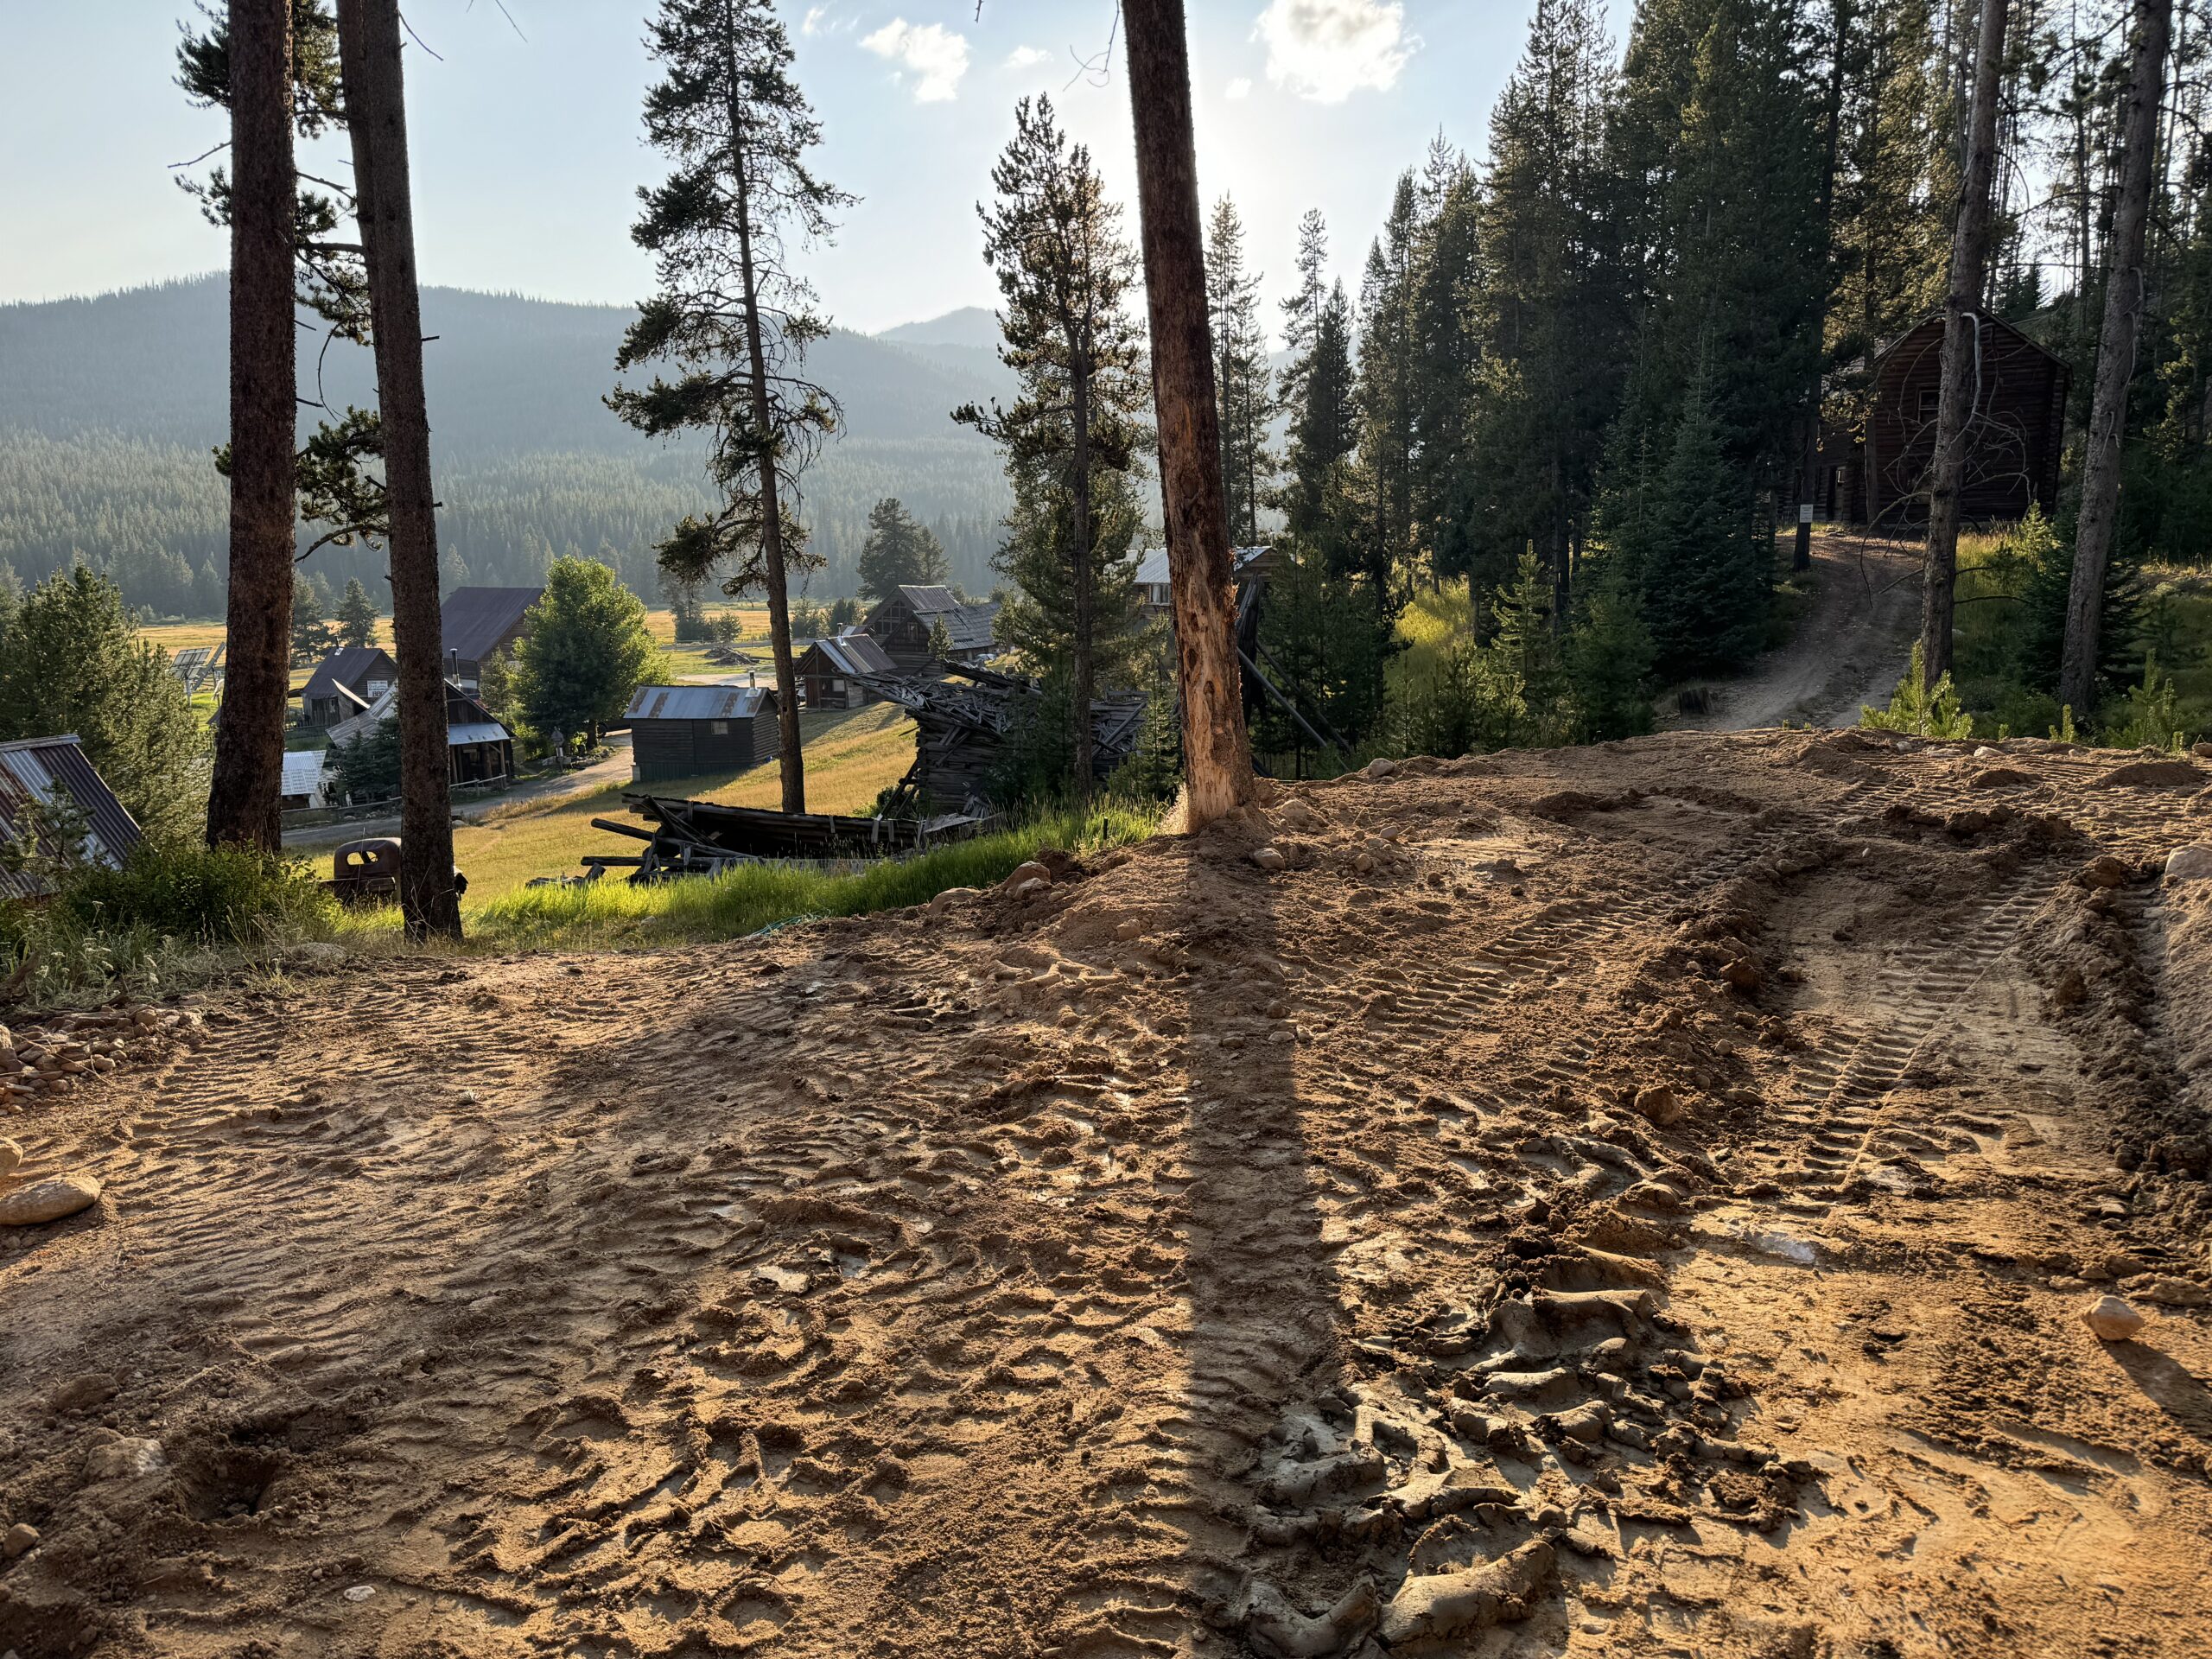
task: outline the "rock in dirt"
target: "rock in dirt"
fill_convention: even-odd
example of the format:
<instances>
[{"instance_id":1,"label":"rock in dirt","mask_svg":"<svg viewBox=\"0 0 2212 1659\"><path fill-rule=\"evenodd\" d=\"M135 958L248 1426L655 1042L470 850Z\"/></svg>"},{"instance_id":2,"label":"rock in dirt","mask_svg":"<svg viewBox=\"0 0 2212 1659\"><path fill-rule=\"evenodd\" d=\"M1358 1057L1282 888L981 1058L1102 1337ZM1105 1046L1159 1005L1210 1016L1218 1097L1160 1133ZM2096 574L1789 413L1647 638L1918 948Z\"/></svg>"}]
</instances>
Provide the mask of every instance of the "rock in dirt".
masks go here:
<instances>
[{"instance_id":1,"label":"rock in dirt","mask_svg":"<svg viewBox=\"0 0 2212 1659\"><path fill-rule=\"evenodd\" d=\"M1379 1632L1382 1642L1390 1647L1421 1638L1442 1638L1527 1618L1533 1611L1539 1592L1555 1569L1555 1554L1550 1543L1540 1539L1526 1543L1501 1560L1455 1573L1408 1579L1383 1611Z\"/></svg>"},{"instance_id":2,"label":"rock in dirt","mask_svg":"<svg viewBox=\"0 0 2212 1659\"><path fill-rule=\"evenodd\" d=\"M2184 1280L2166 1276L2158 1276L2133 1292L2142 1300L2163 1306L2183 1307L2201 1307L2212 1301L2212 1296L2201 1286ZM2118 1300L2115 1296L2106 1300Z\"/></svg>"},{"instance_id":3,"label":"rock in dirt","mask_svg":"<svg viewBox=\"0 0 2212 1659\"><path fill-rule=\"evenodd\" d=\"M147 1478L159 1475L167 1466L167 1459L160 1441L149 1438L124 1438L95 1446L87 1458L85 1474L88 1482Z\"/></svg>"},{"instance_id":4,"label":"rock in dirt","mask_svg":"<svg viewBox=\"0 0 2212 1659\"><path fill-rule=\"evenodd\" d=\"M1038 861L1028 861L1018 866L999 883L1001 890L1020 894L1031 881L1038 882L1040 887L1050 887L1052 879L1049 868Z\"/></svg>"},{"instance_id":5,"label":"rock in dirt","mask_svg":"<svg viewBox=\"0 0 2212 1659\"><path fill-rule=\"evenodd\" d=\"M3 1538L0 1538L0 1554L11 1560L22 1555L36 1546L41 1535L37 1529L26 1523L18 1522L8 1529Z\"/></svg>"},{"instance_id":6,"label":"rock in dirt","mask_svg":"<svg viewBox=\"0 0 2212 1659\"><path fill-rule=\"evenodd\" d=\"M19 1144L11 1140L0 1139L0 1176L10 1173L22 1163L24 1154Z\"/></svg>"},{"instance_id":7,"label":"rock in dirt","mask_svg":"<svg viewBox=\"0 0 2212 1659\"><path fill-rule=\"evenodd\" d=\"M1294 798L1286 803L1276 813L1276 821L1282 826L1299 832L1309 834L1318 832L1325 827L1325 821L1319 811L1306 801Z\"/></svg>"},{"instance_id":8,"label":"rock in dirt","mask_svg":"<svg viewBox=\"0 0 2212 1659\"><path fill-rule=\"evenodd\" d=\"M2083 1321L2100 1340L2111 1343L2130 1340L2142 1329L2145 1322L2144 1316L2124 1300L2115 1295L2107 1294L2097 1299L2082 1314Z\"/></svg>"},{"instance_id":9,"label":"rock in dirt","mask_svg":"<svg viewBox=\"0 0 2212 1659\"><path fill-rule=\"evenodd\" d=\"M1686 1111L1675 1090L1669 1085L1657 1084L1641 1090L1635 1096L1632 1103L1634 1110L1657 1127L1669 1127L1681 1121Z\"/></svg>"},{"instance_id":10,"label":"rock in dirt","mask_svg":"<svg viewBox=\"0 0 2212 1659\"><path fill-rule=\"evenodd\" d=\"M38 1224L64 1218L86 1209L99 1201L104 1190L100 1181L86 1174L69 1174L20 1186L0 1198L0 1227Z\"/></svg>"},{"instance_id":11,"label":"rock in dirt","mask_svg":"<svg viewBox=\"0 0 2212 1659\"><path fill-rule=\"evenodd\" d=\"M2164 880L2168 882L2212 879L2212 843L2199 842L2177 849L2169 855L2164 868Z\"/></svg>"},{"instance_id":12,"label":"rock in dirt","mask_svg":"<svg viewBox=\"0 0 2212 1659\"><path fill-rule=\"evenodd\" d=\"M928 901L927 908L931 914L943 914L956 904L977 896L977 889L966 887L955 887L940 891Z\"/></svg>"},{"instance_id":13,"label":"rock in dirt","mask_svg":"<svg viewBox=\"0 0 2212 1659\"><path fill-rule=\"evenodd\" d=\"M1313 1618L1300 1612L1287 1596L1265 1580L1255 1580L1246 1594L1243 1618L1245 1633L1253 1649L1270 1659L1330 1659L1348 1650L1373 1628L1381 1605L1371 1583L1362 1578L1326 1613Z\"/></svg>"},{"instance_id":14,"label":"rock in dirt","mask_svg":"<svg viewBox=\"0 0 2212 1659\"><path fill-rule=\"evenodd\" d=\"M1249 855L1251 862L1264 873L1275 874L1286 868L1287 861L1283 854L1274 846L1265 845L1254 849Z\"/></svg>"}]
</instances>

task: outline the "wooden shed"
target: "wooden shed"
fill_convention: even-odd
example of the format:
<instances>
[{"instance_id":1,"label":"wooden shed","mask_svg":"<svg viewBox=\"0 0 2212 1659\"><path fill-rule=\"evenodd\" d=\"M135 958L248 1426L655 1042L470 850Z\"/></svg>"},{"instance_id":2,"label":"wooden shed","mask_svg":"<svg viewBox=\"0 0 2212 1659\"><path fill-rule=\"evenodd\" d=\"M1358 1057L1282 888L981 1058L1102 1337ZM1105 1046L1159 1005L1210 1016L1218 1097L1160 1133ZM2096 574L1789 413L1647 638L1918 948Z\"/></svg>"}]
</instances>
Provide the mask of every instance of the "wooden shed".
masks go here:
<instances>
[{"instance_id":1,"label":"wooden shed","mask_svg":"<svg viewBox=\"0 0 2212 1659\"><path fill-rule=\"evenodd\" d=\"M779 709L775 692L770 688L707 684L639 687L626 713L633 744L633 781L654 781L743 770L777 758L780 752Z\"/></svg>"},{"instance_id":2,"label":"wooden shed","mask_svg":"<svg viewBox=\"0 0 2212 1659\"><path fill-rule=\"evenodd\" d=\"M1925 319L1882 348L1873 360L1871 400L1861 430L1824 428L1820 446L1815 509L1834 521L1893 527L1925 523L1938 411L1944 319L1940 314ZM1961 516L1969 523L2017 520L2035 503L2048 515L2056 512L2070 370L2064 362L2009 323L1986 315L1980 320L1975 402L1961 486Z\"/></svg>"},{"instance_id":3,"label":"wooden shed","mask_svg":"<svg viewBox=\"0 0 2212 1659\"><path fill-rule=\"evenodd\" d=\"M302 690L302 715L301 725L325 729L367 709L397 680L396 661L380 647L345 646L331 652L317 667Z\"/></svg>"},{"instance_id":4,"label":"wooden shed","mask_svg":"<svg viewBox=\"0 0 2212 1659\"><path fill-rule=\"evenodd\" d=\"M862 682L864 677L894 677L899 670L874 639L858 632L815 640L795 664L795 675L801 686L806 708L860 709L876 698Z\"/></svg>"}]
</instances>

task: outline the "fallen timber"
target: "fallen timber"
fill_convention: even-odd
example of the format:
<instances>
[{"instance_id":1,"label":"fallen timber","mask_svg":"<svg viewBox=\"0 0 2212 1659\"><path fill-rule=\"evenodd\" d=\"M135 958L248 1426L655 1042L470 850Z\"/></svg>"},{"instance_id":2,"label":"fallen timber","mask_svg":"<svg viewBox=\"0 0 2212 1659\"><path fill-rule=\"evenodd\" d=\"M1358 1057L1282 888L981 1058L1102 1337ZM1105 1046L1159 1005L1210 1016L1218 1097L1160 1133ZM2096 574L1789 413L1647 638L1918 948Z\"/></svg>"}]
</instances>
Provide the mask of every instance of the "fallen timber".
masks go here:
<instances>
[{"instance_id":1,"label":"fallen timber","mask_svg":"<svg viewBox=\"0 0 2212 1659\"><path fill-rule=\"evenodd\" d=\"M605 818L591 819L592 826L646 843L636 855L590 855L583 861L596 877L610 868L630 868L632 884L649 883L681 876L717 874L739 866L798 860L826 863L856 863L917 853L1002 827L995 813L951 813L925 819L784 812L628 792L624 800L645 820L645 825Z\"/></svg>"}]
</instances>

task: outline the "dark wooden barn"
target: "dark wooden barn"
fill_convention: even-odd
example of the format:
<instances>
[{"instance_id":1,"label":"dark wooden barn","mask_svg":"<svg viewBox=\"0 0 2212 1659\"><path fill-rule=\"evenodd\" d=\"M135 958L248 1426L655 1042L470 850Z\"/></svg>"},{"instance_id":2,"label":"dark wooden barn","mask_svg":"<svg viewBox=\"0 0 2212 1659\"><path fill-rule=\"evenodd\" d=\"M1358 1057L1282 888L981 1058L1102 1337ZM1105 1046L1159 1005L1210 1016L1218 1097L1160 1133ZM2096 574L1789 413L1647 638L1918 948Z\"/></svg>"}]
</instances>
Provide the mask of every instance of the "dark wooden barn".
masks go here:
<instances>
[{"instance_id":1,"label":"dark wooden barn","mask_svg":"<svg viewBox=\"0 0 2212 1659\"><path fill-rule=\"evenodd\" d=\"M528 634L527 612L543 596L543 588L463 587L444 596L441 613L442 639L447 676L473 691L479 688L482 662L512 646Z\"/></svg>"},{"instance_id":2,"label":"dark wooden barn","mask_svg":"<svg viewBox=\"0 0 2212 1659\"><path fill-rule=\"evenodd\" d=\"M855 632L817 639L795 664L795 676L799 683L806 708L860 709L876 698L865 683L864 677L896 675L897 667L877 643L865 633Z\"/></svg>"},{"instance_id":3,"label":"dark wooden barn","mask_svg":"<svg viewBox=\"0 0 2212 1659\"><path fill-rule=\"evenodd\" d=\"M388 652L376 646L343 646L330 653L316 668L302 690L302 726L326 729L370 708L397 679L397 664Z\"/></svg>"},{"instance_id":4,"label":"dark wooden barn","mask_svg":"<svg viewBox=\"0 0 2212 1659\"><path fill-rule=\"evenodd\" d=\"M626 713L633 744L633 781L654 781L743 770L776 758L779 753L779 707L774 691L766 688L707 684L639 687Z\"/></svg>"},{"instance_id":5,"label":"dark wooden barn","mask_svg":"<svg viewBox=\"0 0 2212 1659\"><path fill-rule=\"evenodd\" d=\"M1819 455L1815 511L1833 521L1893 528L1925 523L1938 410L1944 319L1930 316L1886 345L1873 359L1872 397L1863 431L1824 428ZM1984 316L1980 326L1975 402L1961 486L1961 516L1970 523L2015 520L2036 503L2048 514L2056 511L2069 371L2063 362L2010 323Z\"/></svg>"},{"instance_id":6,"label":"dark wooden barn","mask_svg":"<svg viewBox=\"0 0 2212 1659\"><path fill-rule=\"evenodd\" d=\"M946 586L908 584L873 608L863 620L861 631L876 641L901 672L912 673L926 669L934 658L930 644L936 628L942 624L947 641L946 661L981 664L998 652L992 632L999 606L995 602L961 601Z\"/></svg>"}]
</instances>

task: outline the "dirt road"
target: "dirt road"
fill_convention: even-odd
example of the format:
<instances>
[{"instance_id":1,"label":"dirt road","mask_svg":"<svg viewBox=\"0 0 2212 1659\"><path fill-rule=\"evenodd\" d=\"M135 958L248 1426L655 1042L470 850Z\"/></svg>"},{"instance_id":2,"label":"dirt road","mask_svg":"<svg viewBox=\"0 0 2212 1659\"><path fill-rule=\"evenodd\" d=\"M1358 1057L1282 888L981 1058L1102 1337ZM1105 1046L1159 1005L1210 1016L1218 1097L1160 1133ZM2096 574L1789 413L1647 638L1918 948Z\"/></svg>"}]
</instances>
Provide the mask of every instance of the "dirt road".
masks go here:
<instances>
[{"instance_id":1,"label":"dirt road","mask_svg":"<svg viewBox=\"0 0 2212 1659\"><path fill-rule=\"evenodd\" d=\"M1743 676L1707 686L1708 706L1702 714L1680 715L1665 722L1675 730L1758 730L1788 725L1815 728L1856 726L1864 705L1885 706L1905 670L1918 623L1917 554L1901 544L1836 533L1815 540L1816 601L1788 643L1755 661Z\"/></svg>"},{"instance_id":2,"label":"dirt road","mask_svg":"<svg viewBox=\"0 0 2212 1659\"><path fill-rule=\"evenodd\" d=\"M1663 737L1587 750L1409 765L1404 776L1305 788L1260 823L1120 853L1026 901L1001 896L658 956L416 961L273 986L211 1010L211 1040L164 1069L130 1069L18 1122L30 1172L84 1166L108 1182L95 1211L0 1243L0 1518L38 1535L0 1568L0 1649L65 1656L1285 1655L2196 1656L2212 1628L2212 1325L2205 1294L2212 881L2158 879L2169 850L2212 836L2208 766L2161 771L2030 742L1995 756L1847 734ZM2101 1343L2079 1315L2112 1290L2149 1316L2134 1340ZM1263 837L1290 861L1268 876L1247 855Z\"/></svg>"}]
</instances>

